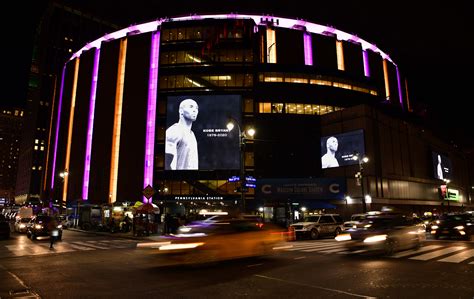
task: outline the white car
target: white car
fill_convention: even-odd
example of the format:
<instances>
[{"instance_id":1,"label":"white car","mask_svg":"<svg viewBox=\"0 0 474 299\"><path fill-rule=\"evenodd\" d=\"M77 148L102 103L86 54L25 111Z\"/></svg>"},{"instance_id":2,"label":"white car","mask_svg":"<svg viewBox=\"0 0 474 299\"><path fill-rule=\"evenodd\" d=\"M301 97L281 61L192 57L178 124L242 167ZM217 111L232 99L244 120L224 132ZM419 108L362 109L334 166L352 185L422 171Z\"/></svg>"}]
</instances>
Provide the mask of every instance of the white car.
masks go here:
<instances>
[{"instance_id":1,"label":"white car","mask_svg":"<svg viewBox=\"0 0 474 299\"><path fill-rule=\"evenodd\" d=\"M344 224L344 230L348 230L351 229L361 223L367 216L367 214L363 213L361 214L353 214L350 221L345 221Z\"/></svg>"},{"instance_id":2,"label":"white car","mask_svg":"<svg viewBox=\"0 0 474 299\"><path fill-rule=\"evenodd\" d=\"M317 239L321 236L331 235L336 236L342 232L343 228L343 220L339 215L335 214L321 214L317 215L312 215L305 217L303 221L295 223L290 225L290 230L293 234L295 239L298 239L304 237L308 237L312 239Z\"/></svg>"},{"instance_id":3,"label":"white car","mask_svg":"<svg viewBox=\"0 0 474 299\"><path fill-rule=\"evenodd\" d=\"M31 220L31 218L20 218L15 222L14 227L15 231L21 233L26 233L28 229L29 224Z\"/></svg>"}]
</instances>

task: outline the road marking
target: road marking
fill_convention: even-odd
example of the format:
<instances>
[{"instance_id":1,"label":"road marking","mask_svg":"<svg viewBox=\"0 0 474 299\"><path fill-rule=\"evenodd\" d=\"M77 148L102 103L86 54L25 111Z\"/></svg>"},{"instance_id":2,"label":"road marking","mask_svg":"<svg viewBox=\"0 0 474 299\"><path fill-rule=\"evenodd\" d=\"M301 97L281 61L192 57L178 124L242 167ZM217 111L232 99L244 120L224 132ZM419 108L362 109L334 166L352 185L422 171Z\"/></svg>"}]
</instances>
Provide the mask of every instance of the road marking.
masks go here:
<instances>
[{"instance_id":1,"label":"road marking","mask_svg":"<svg viewBox=\"0 0 474 299\"><path fill-rule=\"evenodd\" d=\"M304 259L306 258L306 256L302 256L300 257L296 257L294 258L295 260Z\"/></svg>"},{"instance_id":2,"label":"road marking","mask_svg":"<svg viewBox=\"0 0 474 299\"><path fill-rule=\"evenodd\" d=\"M247 265L247 267L250 267L248 268L253 267L264 265L262 264L264 263L259 263L257 264Z\"/></svg>"},{"instance_id":3,"label":"road marking","mask_svg":"<svg viewBox=\"0 0 474 299\"><path fill-rule=\"evenodd\" d=\"M45 247L48 251L48 253L58 253L75 251L75 249L69 248L68 247L65 243L60 243L62 244L57 244L53 245L53 247L51 250L49 244L39 244L37 245Z\"/></svg>"},{"instance_id":4,"label":"road marking","mask_svg":"<svg viewBox=\"0 0 474 299\"><path fill-rule=\"evenodd\" d=\"M441 250L437 250L433 252L417 256L409 258L412 259L417 260L421 260L425 261L431 259L450 253L464 249L466 248L461 246L458 246L454 247L449 247Z\"/></svg>"},{"instance_id":5,"label":"road marking","mask_svg":"<svg viewBox=\"0 0 474 299\"><path fill-rule=\"evenodd\" d=\"M341 247L341 244L310 244L312 245L307 244L309 245L297 246L293 248L288 251L302 250L303 251L307 249L313 249L317 248L320 249L324 249L332 247Z\"/></svg>"},{"instance_id":6,"label":"road marking","mask_svg":"<svg viewBox=\"0 0 474 299\"><path fill-rule=\"evenodd\" d=\"M348 250L345 248L338 248L334 249L321 251L319 252L326 253L333 253L344 252Z\"/></svg>"},{"instance_id":7,"label":"road marking","mask_svg":"<svg viewBox=\"0 0 474 299\"><path fill-rule=\"evenodd\" d=\"M90 247L97 249L108 249L108 247L106 247L98 245L92 244L93 243L97 242L95 241L78 241L73 243L77 244Z\"/></svg>"},{"instance_id":8,"label":"road marking","mask_svg":"<svg viewBox=\"0 0 474 299\"><path fill-rule=\"evenodd\" d=\"M465 251L439 260L437 261L444 262L459 263L470 258L474 256L474 249L470 249L470 250Z\"/></svg>"},{"instance_id":9,"label":"road marking","mask_svg":"<svg viewBox=\"0 0 474 299\"><path fill-rule=\"evenodd\" d=\"M441 247L441 245L428 245L430 246L425 246L418 249L409 250L400 252L392 255L390 257L394 258L398 258L403 257L414 254L421 253L427 251L433 250Z\"/></svg>"},{"instance_id":10,"label":"road marking","mask_svg":"<svg viewBox=\"0 0 474 299\"><path fill-rule=\"evenodd\" d=\"M320 251L333 249L338 248L338 249L342 248L344 248L340 246L342 245L325 245L327 246L322 246L310 249L300 250L304 252L309 252ZM345 248L342 250L346 250Z\"/></svg>"},{"instance_id":11,"label":"road marking","mask_svg":"<svg viewBox=\"0 0 474 299\"><path fill-rule=\"evenodd\" d=\"M317 289L334 292L341 294L343 294L355 297L375 299L376 297L369 296L351 293L344 291L333 289L315 285L311 285L292 281L266 276L262 275L254 275L254 276L265 279L277 281L295 285L307 287Z\"/></svg>"},{"instance_id":12,"label":"road marking","mask_svg":"<svg viewBox=\"0 0 474 299\"><path fill-rule=\"evenodd\" d=\"M94 248L83 246L80 244L75 244L79 242L71 242L67 244L72 248L79 250L97 250Z\"/></svg>"}]
</instances>

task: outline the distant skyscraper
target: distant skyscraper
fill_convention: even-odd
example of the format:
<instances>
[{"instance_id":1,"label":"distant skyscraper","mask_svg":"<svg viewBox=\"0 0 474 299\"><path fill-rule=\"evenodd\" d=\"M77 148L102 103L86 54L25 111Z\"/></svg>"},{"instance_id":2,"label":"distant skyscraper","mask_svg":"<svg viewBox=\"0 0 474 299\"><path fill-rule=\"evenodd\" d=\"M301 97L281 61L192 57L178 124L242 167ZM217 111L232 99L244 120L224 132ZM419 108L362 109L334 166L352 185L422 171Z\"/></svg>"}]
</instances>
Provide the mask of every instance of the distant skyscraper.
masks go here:
<instances>
[{"instance_id":1,"label":"distant skyscraper","mask_svg":"<svg viewBox=\"0 0 474 299\"><path fill-rule=\"evenodd\" d=\"M5 203L12 202L14 197L15 184L17 171L21 133L23 122L24 113L23 109L13 108L0 108L0 200L0 204Z\"/></svg>"},{"instance_id":2,"label":"distant skyscraper","mask_svg":"<svg viewBox=\"0 0 474 299\"><path fill-rule=\"evenodd\" d=\"M25 112L25 124L21 141L17 181L15 191L15 201L20 204L31 201L38 201L50 198L49 190L42 180L47 169L48 151L50 155L51 129L55 128L50 126L51 114L57 107L56 103L59 96L60 90L62 67L72 54L89 41L93 40L107 32L115 31L118 27L96 17L57 3L50 0L48 5L43 8L44 12L36 30L35 43L29 76L27 102Z\"/></svg>"}]
</instances>

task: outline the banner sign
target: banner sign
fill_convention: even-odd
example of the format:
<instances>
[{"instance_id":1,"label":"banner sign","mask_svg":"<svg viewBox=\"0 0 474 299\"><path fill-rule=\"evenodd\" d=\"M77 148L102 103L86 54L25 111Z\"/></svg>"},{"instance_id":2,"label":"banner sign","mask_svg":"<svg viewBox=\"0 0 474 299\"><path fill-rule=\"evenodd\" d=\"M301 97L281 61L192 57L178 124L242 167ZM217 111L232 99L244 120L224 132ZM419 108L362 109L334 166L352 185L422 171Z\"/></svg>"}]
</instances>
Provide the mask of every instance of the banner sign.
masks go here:
<instances>
[{"instance_id":1,"label":"banner sign","mask_svg":"<svg viewBox=\"0 0 474 299\"><path fill-rule=\"evenodd\" d=\"M346 188L346 182L345 178L322 178L308 179L304 178L300 179L294 178L290 178L286 179L259 179L257 183L257 196L277 199L281 198L290 199L344 199Z\"/></svg>"}]
</instances>

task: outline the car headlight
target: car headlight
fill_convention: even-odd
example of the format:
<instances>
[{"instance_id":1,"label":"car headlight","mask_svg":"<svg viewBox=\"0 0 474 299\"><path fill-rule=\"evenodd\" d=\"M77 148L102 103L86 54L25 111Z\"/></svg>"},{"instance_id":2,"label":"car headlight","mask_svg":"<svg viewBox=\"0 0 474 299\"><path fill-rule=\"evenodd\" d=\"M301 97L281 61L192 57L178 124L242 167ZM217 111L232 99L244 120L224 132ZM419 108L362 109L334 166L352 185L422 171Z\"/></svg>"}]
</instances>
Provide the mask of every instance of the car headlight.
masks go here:
<instances>
[{"instance_id":1,"label":"car headlight","mask_svg":"<svg viewBox=\"0 0 474 299\"><path fill-rule=\"evenodd\" d=\"M431 229L435 230L439 228L437 225L433 225L432 224Z\"/></svg>"},{"instance_id":2,"label":"car headlight","mask_svg":"<svg viewBox=\"0 0 474 299\"><path fill-rule=\"evenodd\" d=\"M464 230L464 226L461 225L459 226L454 227L455 229L460 230Z\"/></svg>"},{"instance_id":3,"label":"car headlight","mask_svg":"<svg viewBox=\"0 0 474 299\"><path fill-rule=\"evenodd\" d=\"M179 231L183 233L186 233L191 231L191 227L190 227L183 226L179 228Z\"/></svg>"},{"instance_id":4,"label":"car headlight","mask_svg":"<svg viewBox=\"0 0 474 299\"><path fill-rule=\"evenodd\" d=\"M62 225L58 225L57 228L60 229L62 228Z\"/></svg>"},{"instance_id":5,"label":"car headlight","mask_svg":"<svg viewBox=\"0 0 474 299\"><path fill-rule=\"evenodd\" d=\"M44 227L42 225L38 224L34 226L36 227L34 228L38 229L42 229Z\"/></svg>"},{"instance_id":6,"label":"car headlight","mask_svg":"<svg viewBox=\"0 0 474 299\"><path fill-rule=\"evenodd\" d=\"M376 242L385 241L387 239L387 235L383 234L385 235L377 235L369 237L363 240L365 241L362 242L367 243L372 243Z\"/></svg>"},{"instance_id":7,"label":"car headlight","mask_svg":"<svg viewBox=\"0 0 474 299\"><path fill-rule=\"evenodd\" d=\"M20 227L21 228L25 228L27 226L24 224L20 224L19 228Z\"/></svg>"},{"instance_id":8,"label":"car headlight","mask_svg":"<svg viewBox=\"0 0 474 299\"><path fill-rule=\"evenodd\" d=\"M334 238L336 239L334 240L339 241L347 241L351 240L351 235L349 234L340 234Z\"/></svg>"}]
</instances>

